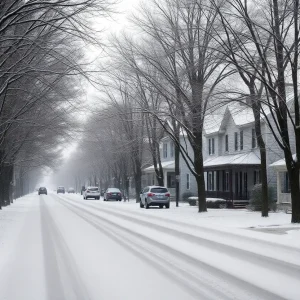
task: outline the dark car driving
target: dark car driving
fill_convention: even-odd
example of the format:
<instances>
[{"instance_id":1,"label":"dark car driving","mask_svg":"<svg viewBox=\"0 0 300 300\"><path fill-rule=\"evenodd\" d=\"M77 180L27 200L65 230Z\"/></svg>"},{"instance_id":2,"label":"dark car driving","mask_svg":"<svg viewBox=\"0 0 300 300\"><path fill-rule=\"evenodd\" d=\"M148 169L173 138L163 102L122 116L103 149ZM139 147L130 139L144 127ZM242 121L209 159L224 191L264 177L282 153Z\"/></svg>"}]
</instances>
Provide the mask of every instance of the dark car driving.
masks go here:
<instances>
[{"instance_id":1,"label":"dark car driving","mask_svg":"<svg viewBox=\"0 0 300 300\"><path fill-rule=\"evenodd\" d=\"M104 194L104 201L114 200L121 201L122 199L122 195L121 191L117 188L108 188Z\"/></svg>"},{"instance_id":2,"label":"dark car driving","mask_svg":"<svg viewBox=\"0 0 300 300\"><path fill-rule=\"evenodd\" d=\"M65 194L65 188L63 186L59 186L61 187L58 187L57 192L57 194L61 193Z\"/></svg>"},{"instance_id":3,"label":"dark car driving","mask_svg":"<svg viewBox=\"0 0 300 300\"><path fill-rule=\"evenodd\" d=\"M38 191L38 195L43 194L47 195L47 189L44 187L40 187Z\"/></svg>"}]
</instances>

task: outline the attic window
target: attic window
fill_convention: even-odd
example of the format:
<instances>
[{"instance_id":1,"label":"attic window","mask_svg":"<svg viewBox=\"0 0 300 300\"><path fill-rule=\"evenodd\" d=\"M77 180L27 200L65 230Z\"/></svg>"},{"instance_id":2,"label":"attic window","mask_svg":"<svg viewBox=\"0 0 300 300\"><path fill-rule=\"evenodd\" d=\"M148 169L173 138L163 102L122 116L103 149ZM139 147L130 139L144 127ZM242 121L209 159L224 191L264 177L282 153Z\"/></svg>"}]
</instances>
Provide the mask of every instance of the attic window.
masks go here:
<instances>
[{"instance_id":1,"label":"attic window","mask_svg":"<svg viewBox=\"0 0 300 300\"><path fill-rule=\"evenodd\" d=\"M212 139L209 139L209 155L211 155L215 153L215 147L214 138L210 138Z\"/></svg>"},{"instance_id":2,"label":"attic window","mask_svg":"<svg viewBox=\"0 0 300 300\"><path fill-rule=\"evenodd\" d=\"M234 139L235 151L239 150L238 149L238 134L236 131L234 134Z\"/></svg>"},{"instance_id":3,"label":"attic window","mask_svg":"<svg viewBox=\"0 0 300 300\"><path fill-rule=\"evenodd\" d=\"M256 135L255 130L256 129L252 128L252 148L256 148Z\"/></svg>"},{"instance_id":4,"label":"attic window","mask_svg":"<svg viewBox=\"0 0 300 300\"><path fill-rule=\"evenodd\" d=\"M225 151L228 152L229 150L228 138L228 134L226 134L225 137Z\"/></svg>"},{"instance_id":5,"label":"attic window","mask_svg":"<svg viewBox=\"0 0 300 300\"><path fill-rule=\"evenodd\" d=\"M243 150L243 131L240 131L240 150Z\"/></svg>"}]
</instances>

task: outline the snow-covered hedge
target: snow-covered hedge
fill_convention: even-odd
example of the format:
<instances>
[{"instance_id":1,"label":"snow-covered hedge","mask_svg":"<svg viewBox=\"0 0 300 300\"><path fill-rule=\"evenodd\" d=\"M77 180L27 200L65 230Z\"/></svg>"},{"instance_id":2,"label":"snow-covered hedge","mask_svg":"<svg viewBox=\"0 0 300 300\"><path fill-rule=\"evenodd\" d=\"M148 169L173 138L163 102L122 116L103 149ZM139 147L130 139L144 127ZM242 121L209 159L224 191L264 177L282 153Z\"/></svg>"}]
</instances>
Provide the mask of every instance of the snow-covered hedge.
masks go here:
<instances>
[{"instance_id":1,"label":"snow-covered hedge","mask_svg":"<svg viewBox=\"0 0 300 300\"><path fill-rule=\"evenodd\" d=\"M215 198L207 198L206 200L207 208L226 208L227 206L227 201L225 199ZM188 201L191 206L195 206L198 205L198 197L190 197L189 196Z\"/></svg>"}]
</instances>

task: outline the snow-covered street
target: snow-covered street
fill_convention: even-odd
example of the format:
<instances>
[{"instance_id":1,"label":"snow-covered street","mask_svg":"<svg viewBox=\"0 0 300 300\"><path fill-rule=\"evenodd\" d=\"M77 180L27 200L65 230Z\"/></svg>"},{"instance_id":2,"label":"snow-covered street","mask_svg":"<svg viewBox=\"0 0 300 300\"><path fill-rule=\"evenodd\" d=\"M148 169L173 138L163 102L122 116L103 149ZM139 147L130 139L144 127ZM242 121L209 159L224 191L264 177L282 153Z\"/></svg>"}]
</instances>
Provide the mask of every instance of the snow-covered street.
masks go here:
<instances>
[{"instance_id":1,"label":"snow-covered street","mask_svg":"<svg viewBox=\"0 0 300 300\"><path fill-rule=\"evenodd\" d=\"M173 202L170 210L164 209L140 209L136 203L108 202L90 200L84 201L80 195L43 195L31 194L17 200L14 204L0 212L0 300L27 300L91 299L95 300L108 299L210 299L215 300L246 299L300 299L300 249L299 226L289 224L289 216L281 213L273 214L267 219L261 219L258 214L244 211L212 210L205 214L198 215L195 207L183 206L175 209ZM277 232L268 232L268 228L282 228Z\"/></svg>"}]
</instances>

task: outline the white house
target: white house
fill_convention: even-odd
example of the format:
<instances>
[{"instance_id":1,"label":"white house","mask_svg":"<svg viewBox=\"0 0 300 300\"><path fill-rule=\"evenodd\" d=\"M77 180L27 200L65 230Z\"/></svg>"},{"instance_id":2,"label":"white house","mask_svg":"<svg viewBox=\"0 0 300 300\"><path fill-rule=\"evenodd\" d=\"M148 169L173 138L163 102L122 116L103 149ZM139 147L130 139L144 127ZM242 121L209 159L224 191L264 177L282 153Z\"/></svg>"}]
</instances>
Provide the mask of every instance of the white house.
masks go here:
<instances>
[{"instance_id":1,"label":"white house","mask_svg":"<svg viewBox=\"0 0 300 300\"><path fill-rule=\"evenodd\" d=\"M171 191L171 195L175 195L175 185L176 181L175 174L175 152L174 143L170 137L168 135L162 139L160 144L161 158L162 165L164 172L164 180L165 186ZM196 195L197 191L195 178L190 171L187 165L180 155L180 180L179 178L180 186L180 193L181 195L186 192L190 192ZM142 171L144 172L143 179L143 186L157 184L155 173L153 164ZM187 152L193 157L193 151L187 139L181 134L180 139L181 144L185 147Z\"/></svg>"}]
</instances>

